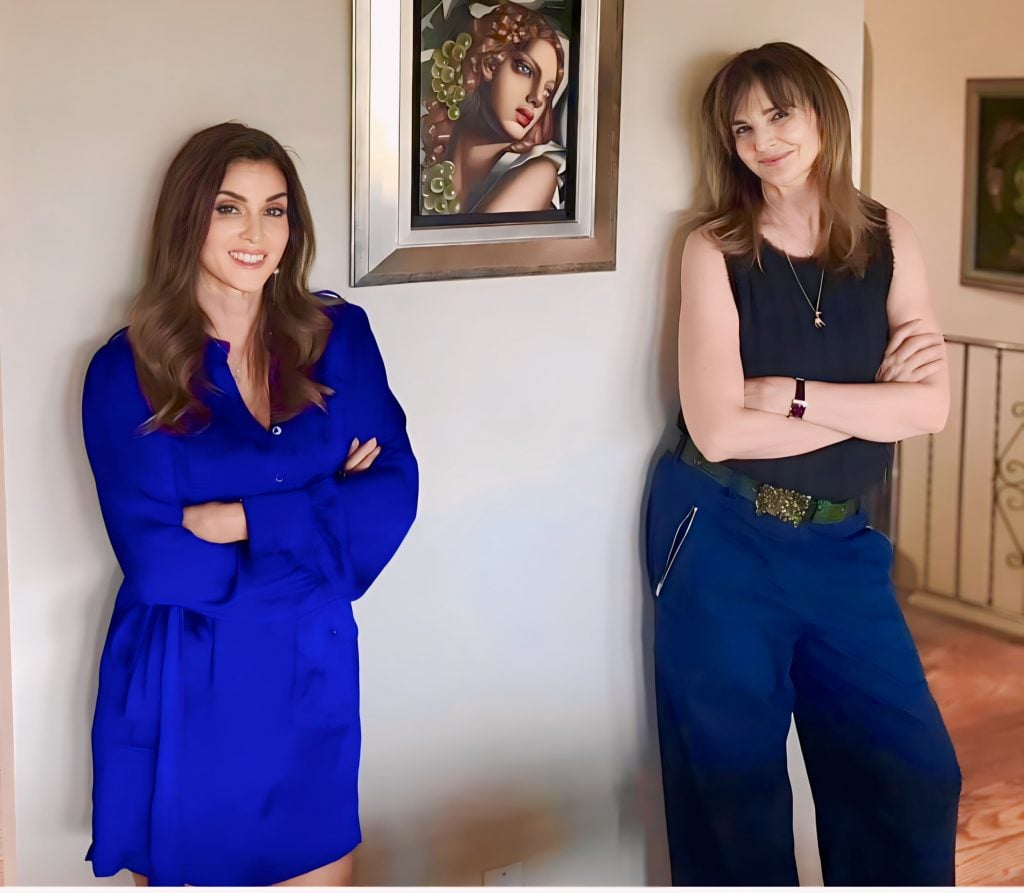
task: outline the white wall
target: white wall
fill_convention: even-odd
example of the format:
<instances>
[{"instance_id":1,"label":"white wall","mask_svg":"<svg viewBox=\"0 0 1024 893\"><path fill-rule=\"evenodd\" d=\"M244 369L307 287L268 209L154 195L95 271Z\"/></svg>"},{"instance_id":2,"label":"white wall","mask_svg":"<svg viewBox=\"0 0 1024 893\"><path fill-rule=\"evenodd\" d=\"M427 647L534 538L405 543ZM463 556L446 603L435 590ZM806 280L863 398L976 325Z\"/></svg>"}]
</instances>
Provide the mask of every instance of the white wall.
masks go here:
<instances>
[{"instance_id":1,"label":"white wall","mask_svg":"<svg viewBox=\"0 0 1024 893\"><path fill-rule=\"evenodd\" d=\"M7 547L3 447L2 383L0 383L0 885L10 882L10 873L6 861L8 853L13 853L15 845L13 736L12 713L12 698L10 616L7 561Z\"/></svg>"},{"instance_id":2,"label":"white wall","mask_svg":"<svg viewBox=\"0 0 1024 893\"><path fill-rule=\"evenodd\" d=\"M929 0L865 0L865 17L870 45L871 74L876 86L871 96L870 179L871 193L906 216L918 231L939 316L947 332L974 337L1024 342L1024 302L1021 295L959 285L964 171L966 81L970 78L1018 78L1024 75L1024 56L1019 39L1024 30L1024 5L1018 0L973 0L969 4Z\"/></svg>"},{"instance_id":3,"label":"white wall","mask_svg":"<svg viewBox=\"0 0 1024 893\"><path fill-rule=\"evenodd\" d=\"M691 148L692 103L726 53L773 39L790 39L819 55L847 81L860 108L863 0L729 0L626 0L618 269L613 273L387 287L348 293L368 310L408 417L422 469L421 515L404 547L356 612L361 629L364 726L362 879L382 883L479 882L480 870L523 858L527 884L636 884L666 880L650 693L649 624L639 560L640 507L646 472L677 402L673 378L678 214L690 199L695 173ZM6 95L0 154L10 178L0 240L5 247L0 323L12 607L19 883L88 883L89 729L98 654L118 576L101 524L82 448L78 410L84 366L101 339L120 324L139 274L144 235L160 178L177 145L196 128L234 117L267 130L297 149L321 244L314 284L344 290L348 265L349 5L332 0L141 3L136 0L37 0L3 6L0 82ZM799 793L801 848L810 840L807 795Z\"/></svg>"},{"instance_id":4,"label":"white wall","mask_svg":"<svg viewBox=\"0 0 1024 893\"><path fill-rule=\"evenodd\" d=\"M1024 295L960 285L960 271L964 172L966 81L970 78L1011 78L1024 76L1024 58L1019 37L1024 31L1024 4L1017 0L974 0L970 3L943 3L937 15L935 0L865 0L865 15L869 46L869 72L873 80L867 162L872 195L906 215L918 232L937 314L946 334L1024 343ZM952 592L957 584L957 512L961 413L962 352L951 350L954 393L949 425L934 443L935 480L952 482L952 486L933 488L930 524L933 545L926 553L928 438L915 438L901 447L897 580L909 589L923 587L926 579L935 591ZM965 434L965 519L991 517L995 390L994 359L976 351L973 359ZM965 601L987 603L989 534L986 524L965 522L960 585ZM993 605L1015 615L1021 612L1020 574L1000 560L992 566ZM1001 450L1015 427L1009 407L1020 398L1020 358L1007 353L1002 396ZM995 527L997 555L1014 551L1004 528Z\"/></svg>"}]
</instances>

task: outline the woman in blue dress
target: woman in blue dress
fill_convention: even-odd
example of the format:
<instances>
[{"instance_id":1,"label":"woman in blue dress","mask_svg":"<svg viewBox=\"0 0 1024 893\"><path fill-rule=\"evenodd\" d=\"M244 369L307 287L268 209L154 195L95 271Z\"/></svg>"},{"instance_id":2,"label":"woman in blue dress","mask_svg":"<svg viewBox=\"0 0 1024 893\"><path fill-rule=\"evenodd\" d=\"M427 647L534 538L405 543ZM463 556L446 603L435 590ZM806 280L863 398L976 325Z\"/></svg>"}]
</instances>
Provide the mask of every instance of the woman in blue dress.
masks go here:
<instances>
[{"instance_id":1,"label":"woman in blue dress","mask_svg":"<svg viewBox=\"0 0 1024 893\"><path fill-rule=\"evenodd\" d=\"M360 747L357 634L350 603L364 593L398 548L416 514L418 475L401 408L389 389L382 360L364 311L330 293L311 294L307 282L315 250L311 215L292 161L276 139L240 124L227 122L191 136L169 167L155 215L144 282L125 328L98 350L87 372L83 404L85 441L108 534L124 576L103 651L93 733L93 843L88 856L98 877L130 868L139 884L182 885L346 884L351 878L351 853L360 841L356 788Z\"/></svg>"}]
</instances>

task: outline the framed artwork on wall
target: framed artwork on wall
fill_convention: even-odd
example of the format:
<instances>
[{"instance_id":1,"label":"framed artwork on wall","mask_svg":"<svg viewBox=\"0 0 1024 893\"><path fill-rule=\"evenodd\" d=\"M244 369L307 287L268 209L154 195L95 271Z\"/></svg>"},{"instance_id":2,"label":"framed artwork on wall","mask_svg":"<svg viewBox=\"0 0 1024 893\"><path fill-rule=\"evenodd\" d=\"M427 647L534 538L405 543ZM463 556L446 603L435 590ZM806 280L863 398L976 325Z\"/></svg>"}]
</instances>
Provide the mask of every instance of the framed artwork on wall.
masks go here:
<instances>
[{"instance_id":1,"label":"framed artwork on wall","mask_svg":"<svg viewBox=\"0 0 1024 893\"><path fill-rule=\"evenodd\" d=\"M511 2L460 0L353 0L353 52L351 278L353 286L429 280L608 270L615 267L622 21L622 0L518 0Z\"/></svg>"},{"instance_id":2,"label":"framed artwork on wall","mask_svg":"<svg viewBox=\"0 0 1024 893\"><path fill-rule=\"evenodd\" d=\"M967 81L967 100L965 174L961 282L966 285L1024 293L1024 78L1014 79L975 79Z\"/></svg>"}]
</instances>

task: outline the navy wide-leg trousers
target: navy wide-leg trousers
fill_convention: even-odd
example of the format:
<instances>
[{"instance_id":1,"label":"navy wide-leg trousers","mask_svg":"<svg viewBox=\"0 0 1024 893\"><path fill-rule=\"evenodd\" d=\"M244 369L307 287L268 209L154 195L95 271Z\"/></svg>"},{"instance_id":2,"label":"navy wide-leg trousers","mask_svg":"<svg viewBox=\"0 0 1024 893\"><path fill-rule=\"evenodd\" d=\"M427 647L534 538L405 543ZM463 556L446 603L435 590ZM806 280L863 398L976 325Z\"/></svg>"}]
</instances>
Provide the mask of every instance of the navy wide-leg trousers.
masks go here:
<instances>
[{"instance_id":1,"label":"navy wide-leg trousers","mask_svg":"<svg viewBox=\"0 0 1024 893\"><path fill-rule=\"evenodd\" d=\"M797 885L792 831L792 798L787 769L786 738L794 715L813 794L824 881L827 885L952 885L960 777L957 760L898 605L891 584L892 545L859 514L836 524L789 525L769 516L756 516L750 502L669 454L656 467L647 513L647 568L655 598L655 665L660 743L672 879L675 885Z\"/></svg>"}]
</instances>

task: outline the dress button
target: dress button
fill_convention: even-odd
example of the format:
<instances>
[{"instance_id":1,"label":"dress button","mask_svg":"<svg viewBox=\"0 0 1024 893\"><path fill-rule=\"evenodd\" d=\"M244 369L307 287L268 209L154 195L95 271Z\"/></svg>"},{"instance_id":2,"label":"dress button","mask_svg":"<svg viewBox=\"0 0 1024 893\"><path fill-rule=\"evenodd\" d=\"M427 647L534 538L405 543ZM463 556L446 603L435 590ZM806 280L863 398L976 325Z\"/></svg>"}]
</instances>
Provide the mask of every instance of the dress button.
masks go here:
<instances>
[{"instance_id":1,"label":"dress button","mask_svg":"<svg viewBox=\"0 0 1024 893\"><path fill-rule=\"evenodd\" d=\"M337 630L336 628L332 628L330 632L332 636L336 636L337 634Z\"/></svg>"},{"instance_id":2,"label":"dress button","mask_svg":"<svg viewBox=\"0 0 1024 893\"><path fill-rule=\"evenodd\" d=\"M279 472L275 477L275 482L280 483L284 482L284 477Z\"/></svg>"},{"instance_id":3,"label":"dress button","mask_svg":"<svg viewBox=\"0 0 1024 893\"><path fill-rule=\"evenodd\" d=\"M282 430L280 426L275 426L271 429L273 435L277 436L281 435L282 431Z\"/></svg>"}]
</instances>

